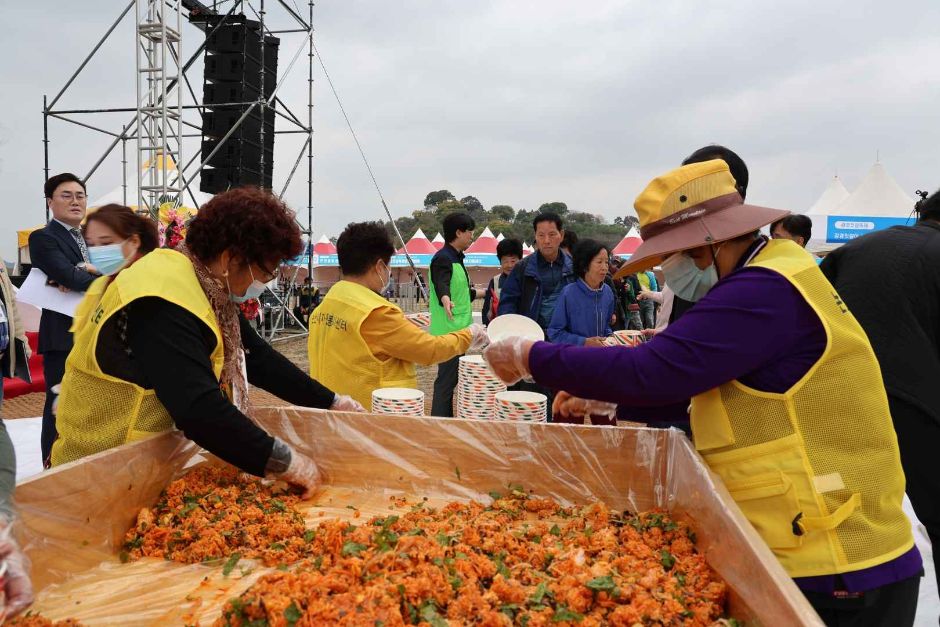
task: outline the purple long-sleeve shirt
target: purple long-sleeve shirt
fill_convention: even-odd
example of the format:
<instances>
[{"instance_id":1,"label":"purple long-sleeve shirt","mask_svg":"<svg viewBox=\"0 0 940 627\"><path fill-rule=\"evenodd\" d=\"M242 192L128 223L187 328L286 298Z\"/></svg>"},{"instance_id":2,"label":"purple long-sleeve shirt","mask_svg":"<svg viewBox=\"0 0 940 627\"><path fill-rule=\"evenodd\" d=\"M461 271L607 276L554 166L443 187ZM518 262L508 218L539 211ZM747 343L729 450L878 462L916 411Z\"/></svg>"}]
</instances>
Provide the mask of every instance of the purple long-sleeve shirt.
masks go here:
<instances>
[{"instance_id":1,"label":"purple long-sleeve shirt","mask_svg":"<svg viewBox=\"0 0 940 627\"><path fill-rule=\"evenodd\" d=\"M682 401L735 379L762 392L783 393L801 379L824 352L827 338L819 317L797 290L784 276L764 268L740 267L718 282L692 309L649 342L633 348L614 347L600 348L564 346L540 342L533 345L529 357L530 371L538 384L578 396L636 407L662 406ZM839 576L796 578L796 582L803 590L828 593L838 588L859 593L918 575L922 570L921 557L916 548L885 564ZM741 259L749 258L760 247L755 247ZM581 375L591 371L591 378Z\"/></svg>"}]
</instances>

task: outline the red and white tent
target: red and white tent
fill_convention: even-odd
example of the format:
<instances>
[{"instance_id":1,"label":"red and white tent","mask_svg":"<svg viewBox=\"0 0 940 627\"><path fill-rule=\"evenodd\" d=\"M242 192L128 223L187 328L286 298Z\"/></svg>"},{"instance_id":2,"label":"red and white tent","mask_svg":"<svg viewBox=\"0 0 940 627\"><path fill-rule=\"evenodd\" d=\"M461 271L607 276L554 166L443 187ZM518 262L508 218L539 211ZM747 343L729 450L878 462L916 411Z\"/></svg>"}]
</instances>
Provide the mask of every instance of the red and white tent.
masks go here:
<instances>
[{"instance_id":1,"label":"red and white tent","mask_svg":"<svg viewBox=\"0 0 940 627\"><path fill-rule=\"evenodd\" d=\"M534 252L534 248L530 246L529 245L529 244L524 242L523 245L523 256L527 256L533 253Z\"/></svg>"},{"instance_id":2,"label":"red and white tent","mask_svg":"<svg viewBox=\"0 0 940 627\"><path fill-rule=\"evenodd\" d=\"M437 249L426 236L420 227L406 244L404 248L397 251L401 255L406 249L409 254L433 254L437 252Z\"/></svg>"},{"instance_id":3,"label":"red and white tent","mask_svg":"<svg viewBox=\"0 0 940 627\"><path fill-rule=\"evenodd\" d=\"M440 250L446 243L441 233L439 231L436 236L431 241L432 245L434 246L436 250Z\"/></svg>"},{"instance_id":4,"label":"red and white tent","mask_svg":"<svg viewBox=\"0 0 940 627\"><path fill-rule=\"evenodd\" d=\"M503 234L501 233L499 233L496 238L497 243L502 242L505 238Z\"/></svg>"},{"instance_id":5,"label":"red and white tent","mask_svg":"<svg viewBox=\"0 0 940 627\"><path fill-rule=\"evenodd\" d=\"M632 227L621 241L617 245L613 250L614 255L622 257L630 257L642 243L643 241L635 227Z\"/></svg>"},{"instance_id":6,"label":"red and white tent","mask_svg":"<svg viewBox=\"0 0 940 627\"><path fill-rule=\"evenodd\" d=\"M486 254L496 254L497 240L489 228L490 227L486 227L479 237L474 241L466 251L467 253Z\"/></svg>"},{"instance_id":7,"label":"red and white tent","mask_svg":"<svg viewBox=\"0 0 940 627\"><path fill-rule=\"evenodd\" d=\"M337 250L334 244L324 235L313 245L313 254L326 255L336 254Z\"/></svg>"}]
</instances>

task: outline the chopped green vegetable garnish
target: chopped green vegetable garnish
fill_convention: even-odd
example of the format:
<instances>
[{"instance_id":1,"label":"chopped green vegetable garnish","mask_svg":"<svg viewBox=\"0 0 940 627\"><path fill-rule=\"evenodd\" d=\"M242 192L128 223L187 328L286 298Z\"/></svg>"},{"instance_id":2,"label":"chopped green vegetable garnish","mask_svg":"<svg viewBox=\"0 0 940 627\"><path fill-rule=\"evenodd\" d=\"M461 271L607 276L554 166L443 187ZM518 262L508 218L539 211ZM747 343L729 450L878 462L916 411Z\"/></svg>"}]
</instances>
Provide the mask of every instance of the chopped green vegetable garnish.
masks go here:
<instances>
[{"instance_id":1,"label":"chopped green vegetable garnish","mask_svg":"<svg viewBox=\"0 0 940 627\"><path fill-rule=\"evenodd\" d=\"M602 591L611 592L617 587L611 575L605 575L607 576L598 577L589 581L584 585L594 591Z\"/></svg>"},{"instance_id":2,"label":"chopped green vegetable garnish","mask_svg":"<svg viewBox=\"0 0 940 627\"><path fill-rule=\"evenodd\" d=\"M292 601L290 605L285 609L284 613L284 617L289 627L293 627L302 617L303 614L293 601Z\"/></svg>"},{"instance_id":3,"label":"chopped green vegetable garnish","mask_svg":"<svg viewBox=\"0 0 940 627\"><path fill-rule=\"evenodd\" d=\"M568 609L567 607L559 606L552 618L552 622L570 621L577 622L581 622L584 617L583 615Z\"/></svg>"},{"instance_id":4,"label":"chopped green vegetable garnish","mask_svg":"<svg viewBox=\"0 0 940 627\"><path fill-rule=\"evenodd\" d=\"M343 546L341 550L341 555L345 557L346 556L356 556L363 550L367 549L367 546L362 544L351 541L347 541Z\"/></svg>"},{"instance_id":5,"label":"chopped green vegetable garnish","mask_svg":"<svg viewBox=\"0 0 940 627\"><path fill-rule=\"evenodd\" d=\"M234 569L239 561L241 557L240 553L236 552L236 553L231 554L225 563L222 572L224 577L228 577Z\"/></svg>"},{"instance_id":6,"label":"chopped green vegetable garnish","mask_svg":"<svg viewBox=\"0 0 940 627\"><path fill-rule=\"evenodd\" d=\"M674 556L666 549L661 549L661 563L665 570L670 570L674 565L676 560Z\"/></svg>"}]
</instances>

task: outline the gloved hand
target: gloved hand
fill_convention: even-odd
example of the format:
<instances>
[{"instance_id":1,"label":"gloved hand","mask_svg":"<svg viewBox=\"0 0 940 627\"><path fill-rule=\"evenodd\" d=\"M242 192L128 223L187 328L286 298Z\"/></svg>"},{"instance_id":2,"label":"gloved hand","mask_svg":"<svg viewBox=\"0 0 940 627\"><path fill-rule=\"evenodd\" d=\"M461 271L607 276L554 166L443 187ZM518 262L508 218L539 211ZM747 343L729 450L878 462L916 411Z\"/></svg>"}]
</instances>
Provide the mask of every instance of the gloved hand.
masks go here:
<instances>
[{"instance_id":1,"label":"gloved hand","mask_svg":"<svg viewBox=\"0 0 940 627\"><path fill-rule=\"evenodd\" d=\"M367 412L361 404L351 397L347 395L336 394L330 409L337 411L355 412L362 413Z\"/></svg>"},{"instance_id":2,"label":"gloved hand","mask_svg":"<svg viewBox=\"0 0 940 627\"><path fill-rule=\"evenodd\" d=\"M28 573L29 564L28 559L13 539L9 537L9 528L4 521L0 521L0 547L0 562L6 563L7 569L4 575L4 592L6 596L6 603L5 608L0 604L0 622L15 616L31 605L33 601L33 589Z\"/></svg>"},{"instance_id":3,"label":"gloved hand","mask_svg":"<svg viewBox=\"0 0 940 627\"><path fill-rule=\"evenodd\" d=\"M51 387L50 392L54 395L53 402L51 408L52 414L55 416L57 413L57 409L59 398L61 391L61 383Z\"/></svg>"},{"instance_id":4,"label":"gloved hand","mask_svg":"<svg viewBox=\"0 0 940 627\"><path fill-rule=\"evenodd\" d=\"M285 481L291 484L304 488L303 498L308 499L312 497L321 483L321 474L315 462L294 449L291 449L291 460L286 471L268 478L273 478Z\"/></svg>"},{"instance_id":5,"label":"gloved hand","mask_svg":"<svg viewBox=\"0 0 940 627\"><path fill-rule=\"evenodd\" d=\"M557 392L552 405L552 414L567 418L572 417L583 417L591 415L604 416L615 419L617 411L617 404L575 397L568 393L563 391Z\"/></svg>"},{"instance_id":6,"label":"gloved hand","mask_svg":"<svg viewBox=\"0 0 940 627\"><path fill-rule=\"evenodd\" d=\"M486 327L482 324L478 323L474 323L469 327L468 327L472 335L472 340L468 351L474 351L481 350L487 346L489 342Z\"/></svg>"},{"instance_id":7,"label":"gloved hand","mask_svg":"<svg viewBox=\"0 0 940 627\"><path fill-rule=\"evenodd\" d=\"M511 337L502 339L489 345L483 352L484 359L496 375L509 386L525 378L531 378L529 367L529 353L534 341L519 337Z\"/></svg>"}]
</instances>

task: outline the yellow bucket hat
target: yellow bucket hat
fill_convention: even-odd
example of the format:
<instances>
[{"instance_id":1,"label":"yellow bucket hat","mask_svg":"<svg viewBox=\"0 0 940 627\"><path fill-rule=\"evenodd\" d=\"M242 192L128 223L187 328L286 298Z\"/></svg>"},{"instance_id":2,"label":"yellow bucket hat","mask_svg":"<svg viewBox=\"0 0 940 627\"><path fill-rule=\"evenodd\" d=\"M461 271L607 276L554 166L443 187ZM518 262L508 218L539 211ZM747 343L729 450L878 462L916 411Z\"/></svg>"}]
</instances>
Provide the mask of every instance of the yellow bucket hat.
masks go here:
<instances>
[{"instance_id":1,"label":"yellow bucket hat","mask_svg":"<svg viewBox=\"0 0 940 627\"><path fill-rule=\"evenodd\" d=\"M744 204L727 164L722 160L716 159L680 167L654 179L635 200L634 206L640 221L640 235L644 241L616 274L617 278L654 266L673 253L727 240L749 233L789 215L790 211Z\"/></svg>"}]
</instances>

